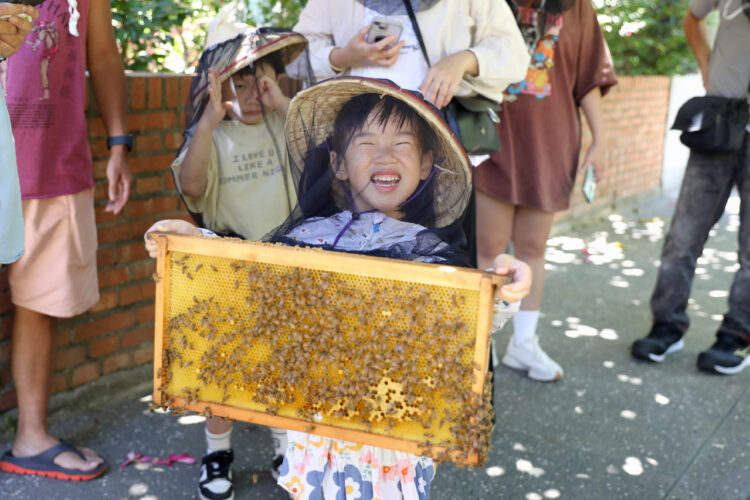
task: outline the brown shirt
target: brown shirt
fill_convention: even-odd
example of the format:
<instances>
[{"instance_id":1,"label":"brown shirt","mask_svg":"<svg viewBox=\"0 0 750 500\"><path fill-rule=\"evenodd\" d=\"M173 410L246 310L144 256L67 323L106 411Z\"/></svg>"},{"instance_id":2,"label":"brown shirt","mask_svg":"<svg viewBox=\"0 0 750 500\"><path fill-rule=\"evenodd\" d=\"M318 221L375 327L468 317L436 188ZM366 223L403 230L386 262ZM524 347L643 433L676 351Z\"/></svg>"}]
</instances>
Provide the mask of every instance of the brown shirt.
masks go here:
<instances>
[{"instance_id":1,"label":"brown shirt","mask_svg":"<svg viewBox=\"0 0 750 500\"><path fill-rule=\"evenodd\" d=\"M507 202L552 211L567 210L576 174L580 147L581 127L578 109L581 99L593 89L599 86L603 96L616 81L610 54L590 0L578 0L572 7L561 15L548 14L544 35L538 42L525 80L508 88L497 128L501 143L501 151L494 154L474 171L476 187L487 194ZM534 9L522 13L522 25L533 22Z\"/></svg>"}]
</instances>

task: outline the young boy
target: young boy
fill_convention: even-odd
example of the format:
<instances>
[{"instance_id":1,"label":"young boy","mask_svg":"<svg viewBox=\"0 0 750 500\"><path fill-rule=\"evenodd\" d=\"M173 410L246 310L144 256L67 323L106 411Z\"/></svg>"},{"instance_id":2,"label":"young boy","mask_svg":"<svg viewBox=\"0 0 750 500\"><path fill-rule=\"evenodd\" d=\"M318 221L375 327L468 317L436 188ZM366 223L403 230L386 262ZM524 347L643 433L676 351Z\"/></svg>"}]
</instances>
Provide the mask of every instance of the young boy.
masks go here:
<instances>
[{"instance_id":1,"label":"young boy","mask_svg":"<svg viewBox=\"0 0 750 500\"><path fill-rule=\"evenodd\" d=\"M207 46L202 56L192 85L188 107L196 110L190 117L183 144L172 166L177 188L196 222L218 234L238 236L245 239L258 240L286 219L296 202L284 139L284 122L289 100L278 85L286 66L294 64L297 69L305 67L307 42L305 38L290 31L268 28L257 28L231 21L229 11L223 10L209 28ZM199 494L201 499L222 500L234 498L231 470L233 455L231 444L232 423L210 417L206 423L207 452L202 461ZM272 429L275 453L271 474L277 477L276 469L281 463L286 446L285 431Z\"/></svg>"}]
</instances>

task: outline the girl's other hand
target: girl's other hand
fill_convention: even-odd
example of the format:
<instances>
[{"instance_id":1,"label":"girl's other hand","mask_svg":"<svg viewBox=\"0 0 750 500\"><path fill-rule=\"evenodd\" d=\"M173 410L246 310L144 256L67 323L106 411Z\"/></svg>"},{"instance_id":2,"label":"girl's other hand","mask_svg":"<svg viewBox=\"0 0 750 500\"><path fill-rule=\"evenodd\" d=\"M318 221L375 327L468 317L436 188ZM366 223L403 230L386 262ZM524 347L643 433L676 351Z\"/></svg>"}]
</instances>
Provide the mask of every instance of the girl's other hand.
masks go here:
<instances>
[{"instance_id":1,"label":"girl's other hand","mask_svg":"<svg viewBox=\"0 0 750 500\"><path fill-rule=\"evenodd\" d=\"M496 290L496 297L510 303L516 302L521 300L528 295L531 287L532 279L532 272L530 267L525 263L507 254L500 254L494 259L493 271L497 274L502 276L513 275L513 280L509 283L503 285Z\"/></svg>"},{"instance_id":2,"label":"girl's other hand","mask_svg":"<svg viewBox=\"0 0 750 500\"><path fill-rule=\"evenodd\" d=\"M201 232L195 225L183 220L164 219L155 223L144 233L145 247L148 253L151 258L156 258L158 254L158 247L156 241L149 237L150 233L172 233L193 236L200 236Z\"/></svg>"}]
</instances>

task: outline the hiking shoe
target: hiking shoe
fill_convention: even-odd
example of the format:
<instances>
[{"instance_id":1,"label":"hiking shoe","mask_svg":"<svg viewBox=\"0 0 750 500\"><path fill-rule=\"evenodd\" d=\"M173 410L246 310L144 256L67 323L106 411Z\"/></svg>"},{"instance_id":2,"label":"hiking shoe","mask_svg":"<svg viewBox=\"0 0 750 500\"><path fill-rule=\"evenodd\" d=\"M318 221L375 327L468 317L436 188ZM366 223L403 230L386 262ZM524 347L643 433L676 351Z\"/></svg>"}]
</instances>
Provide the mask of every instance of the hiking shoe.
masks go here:
<instances>
[{"instance_id":1,"label":"hiking shoe","mask_svg":"<svg viewBox=\"0 0 750 500\"><path fill-rule=\"evenodd\" d=\"M273 478L278 481L280 474L280 469L282 464L284 460L284 455L278 455L274 457L270 471Z\"/></svg>"},{"instance_id":2,"label":"hiking shoe","mask_svg":"<svg viewBox=\"0 0 750 500\"><path fill-rule=\"evenodd\" d=\"M645 337L634 342L631 348L631 354L633 357L652 362L659 363L663 362L668 355L683 349L684 343L680 329L670 323L660 322L654 322L649 334Z\"/></svg>"},{"instance_id":3,"label":"hiking shoe","mask_svg":"<svg viewBox=\"0 0 750 500\"><path fill-rule=\"evenodd\" d=\"M697 359L697 365L701 370L728 375L737 374L750 364L750 358L748 355L750 351L750 344L741 337L726 333L718 332L716 342L708 349L700 353Z\"/></svg>"},{"instance_id":4,"label":"hiking shoe","mask_svg":"<svg viewBox=\"0 0 750 500\"><path fill-rule=\"evenodd\" d=\"M199 496L201 500L234 500L234 494L231 467L233 460L233 451L231 449L213 452L202 457L201 474L199 481Z\"/></svg>"},{"instance_id":5,"label":"hiking shoe","mask_svg":"<svg viewBox=\"0 0 750 500\"><path fill-rule=\"evenodd\" d=\"M505 365L514 369L526 371L528 377L534 380L546 382L560 379L563 375L563 371L559 364L552 360L540 347L538 336L535 335L519 345L515 344L513 335L509 341L505 353L501 361Z\"/></svg>"}]
</instances>

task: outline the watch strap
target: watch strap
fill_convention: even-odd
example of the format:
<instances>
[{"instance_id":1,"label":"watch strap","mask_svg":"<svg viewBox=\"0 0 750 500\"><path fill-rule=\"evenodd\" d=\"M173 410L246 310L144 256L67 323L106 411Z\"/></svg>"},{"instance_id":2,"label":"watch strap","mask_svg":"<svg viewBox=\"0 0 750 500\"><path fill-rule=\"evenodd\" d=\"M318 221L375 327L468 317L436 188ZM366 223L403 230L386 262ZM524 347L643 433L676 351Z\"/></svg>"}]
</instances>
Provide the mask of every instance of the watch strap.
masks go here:
<instances>
[{"instance_id":1,"label":"watch strap","mask_svg":"<svg viewBox=\"0 0 750 500\"><path fill-rule=\"evenodd\" d=\"M124 145L127 147L128 151L132 151L133 141L133 137L130 133L125 135L113 136L108 137L106 143L107 149L111 149L112 146L119 145Z\"/></svg>"}]
</instances>

